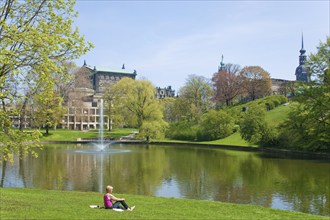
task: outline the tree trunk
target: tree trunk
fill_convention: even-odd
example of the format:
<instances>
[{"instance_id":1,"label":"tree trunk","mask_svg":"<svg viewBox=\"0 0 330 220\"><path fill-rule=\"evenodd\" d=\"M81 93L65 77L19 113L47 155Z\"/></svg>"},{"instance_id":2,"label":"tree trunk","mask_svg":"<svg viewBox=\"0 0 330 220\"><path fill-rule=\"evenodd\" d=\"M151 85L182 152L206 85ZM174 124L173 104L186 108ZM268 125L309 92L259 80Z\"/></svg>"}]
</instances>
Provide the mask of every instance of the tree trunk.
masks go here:
<instances>
[{"instance_id":1,"label":"tree trunk","mask_svg":"<svg viewBox=\"0 0 330 220\"><path fill-rule=\"evenodd\" d=\"M49 126L47 124L45 128L46 128L46 135L50 134L49 133Z\"/></svg>"}]
</instances>

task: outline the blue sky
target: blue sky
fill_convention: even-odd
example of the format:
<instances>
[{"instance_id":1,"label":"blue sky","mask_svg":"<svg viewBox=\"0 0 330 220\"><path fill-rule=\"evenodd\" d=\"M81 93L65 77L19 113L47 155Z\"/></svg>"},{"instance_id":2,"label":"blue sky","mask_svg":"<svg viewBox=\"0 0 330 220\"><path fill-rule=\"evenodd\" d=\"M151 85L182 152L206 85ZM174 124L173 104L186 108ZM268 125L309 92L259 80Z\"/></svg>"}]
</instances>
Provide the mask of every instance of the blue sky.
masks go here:
<instances>
[{"instance_id":1,"label":"blue sky","mask_svg":"<svg viewBox=\"0 0 330 220\"><path fill-rule=\"evenodd\" d=\"M329 15L330 1L185 1L106 1L78 0L75 8L79 14L75 21L81 34L85 35L86 40L91 41L96 47L75 62L80 67L85 59L90 66L114 68L121 68L124 62L126 69L137 70L137 79L148 79L156 86L164 87L171 86L177 91L184 85L189 75L194 74L211 79L217 69L223 54L225 63L239 64L241 67L258 65L270 73L271 77L291 80L295 79L294 73L299 61L299 51L301 47L302 32L304 36L304 47L308 54L315 51L320 41L324 42L329 33Z\"/></svg>"}]
</instances>

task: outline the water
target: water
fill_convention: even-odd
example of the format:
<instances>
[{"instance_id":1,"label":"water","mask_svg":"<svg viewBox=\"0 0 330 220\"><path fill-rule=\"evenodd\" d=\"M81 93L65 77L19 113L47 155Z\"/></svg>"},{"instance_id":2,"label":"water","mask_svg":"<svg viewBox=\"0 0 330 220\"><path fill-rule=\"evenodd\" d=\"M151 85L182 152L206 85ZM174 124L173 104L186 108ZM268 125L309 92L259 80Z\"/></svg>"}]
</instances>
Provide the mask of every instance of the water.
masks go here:
<instances>
[{"instance_id":1,"label":"water","mask_svg":"<svg viewBox=\"0 0 330 220\"><path fill-rule=\"evenodd\" d=\"M210 200L234 203L255 205L322 215L330 215L330 162L324 161L297 159L277 158L258 152L246 152L188 146L124 145L113 142L110 147L105 147L102 151L94 145L53 145L45 148L40 153L38 158L27 157L20 161L16 156L14 164L2 164L0 172L1 178L1 187L21 187L66 190L93 191L103 193L106 185L113 185L118 193L136 194L140 195Z\"/></svg>"}]
</instances>

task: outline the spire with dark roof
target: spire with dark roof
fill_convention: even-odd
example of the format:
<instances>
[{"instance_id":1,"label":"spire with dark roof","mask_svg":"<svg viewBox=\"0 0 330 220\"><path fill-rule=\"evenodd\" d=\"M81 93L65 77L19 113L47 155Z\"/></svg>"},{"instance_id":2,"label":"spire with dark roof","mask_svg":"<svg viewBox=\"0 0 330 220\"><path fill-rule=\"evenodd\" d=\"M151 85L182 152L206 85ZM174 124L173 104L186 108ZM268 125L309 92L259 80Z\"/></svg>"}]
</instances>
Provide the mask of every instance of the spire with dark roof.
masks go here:
<instances>
[{"instance_id":1,"label":"spire with dark roof","mask_svg":"<svg viewBox=\"0 0 330 220\"><path fill-rule=\"evenodd\" d=\"M125 69L125 64L123 64L122 67L122 69Z\"/></svg>"},{"instance_id":2,"label":"spire with dark roof","mask_svg":"<svg viewBox=\"0 0 330 220\"><path fill-rule=\"evenodd\" d=\"M304 48L303 33L302 36L302 46L300 50L299 63L301 65L305 65L306 57L305 53L306 51Z\"/></svg>"},{"instance_id":3,"label":"spire with dark roof","mask_svg":"<svg viewBox=\"0 0 330 220\"><path fill-rule=\"evenodd\" d=\"M87 66L86 61L85 59L84 62L83 66Z\"/></svg>"},{"instance_id":4,"label":"spire with dark roof","mask_svg":"<svg viewBox=\"0 0 330 220\"><path fill-rule=\"evenodd\" d=\"M303 55L304 55L306 51L304 48L303 33L302 36L302 44L300 52L302 56Z\"/></svg>"},{"instance_id":5,"label":"spire with dark roof","mask_svg":"<svg viewBox=\"0 0 330 220\"><path fill-rule=\"evenodd\" d=\"M305 62L307 57L305 53L307 51L304 48L303 34L302 33L301 50L300 48L299 62L299 66L297 67L295 72L296 78L297 81L308 82L310 81L310 79Z\"/></svg>"}]
</instances>

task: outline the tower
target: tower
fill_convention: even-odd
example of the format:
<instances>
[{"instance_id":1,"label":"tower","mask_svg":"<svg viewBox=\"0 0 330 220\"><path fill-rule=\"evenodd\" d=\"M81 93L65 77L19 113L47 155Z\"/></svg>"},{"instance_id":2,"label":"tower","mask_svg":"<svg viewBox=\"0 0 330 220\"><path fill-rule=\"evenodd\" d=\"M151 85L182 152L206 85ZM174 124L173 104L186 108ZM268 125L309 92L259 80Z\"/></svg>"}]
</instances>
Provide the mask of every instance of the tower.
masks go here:
<instances>
[{"instance_id":1,"label":"tower","mask_svg":"<svg viewBox=\"0 0 330 220\"><path fill-rule=\"evenodd\" d=\"M218 72L224 69L225 63L224 65L223 58L223 54L222 56L222 60L221 58L220 66L218 66Z\"/></svg>"},{"instance_id":2,"label":"tower","mask_svg":"<svg viewBox=\"0 0 330 220\"><path fill-rule=\"evenodd\" d=\"M306 51L304 48L303 34L302 36L302 45L300 51L299 62L299 66L297 67L295 72L296 78L297 81L308 82L310 81L310 79L305 62L306 62Z\"/></svg>"}]
</instances>

